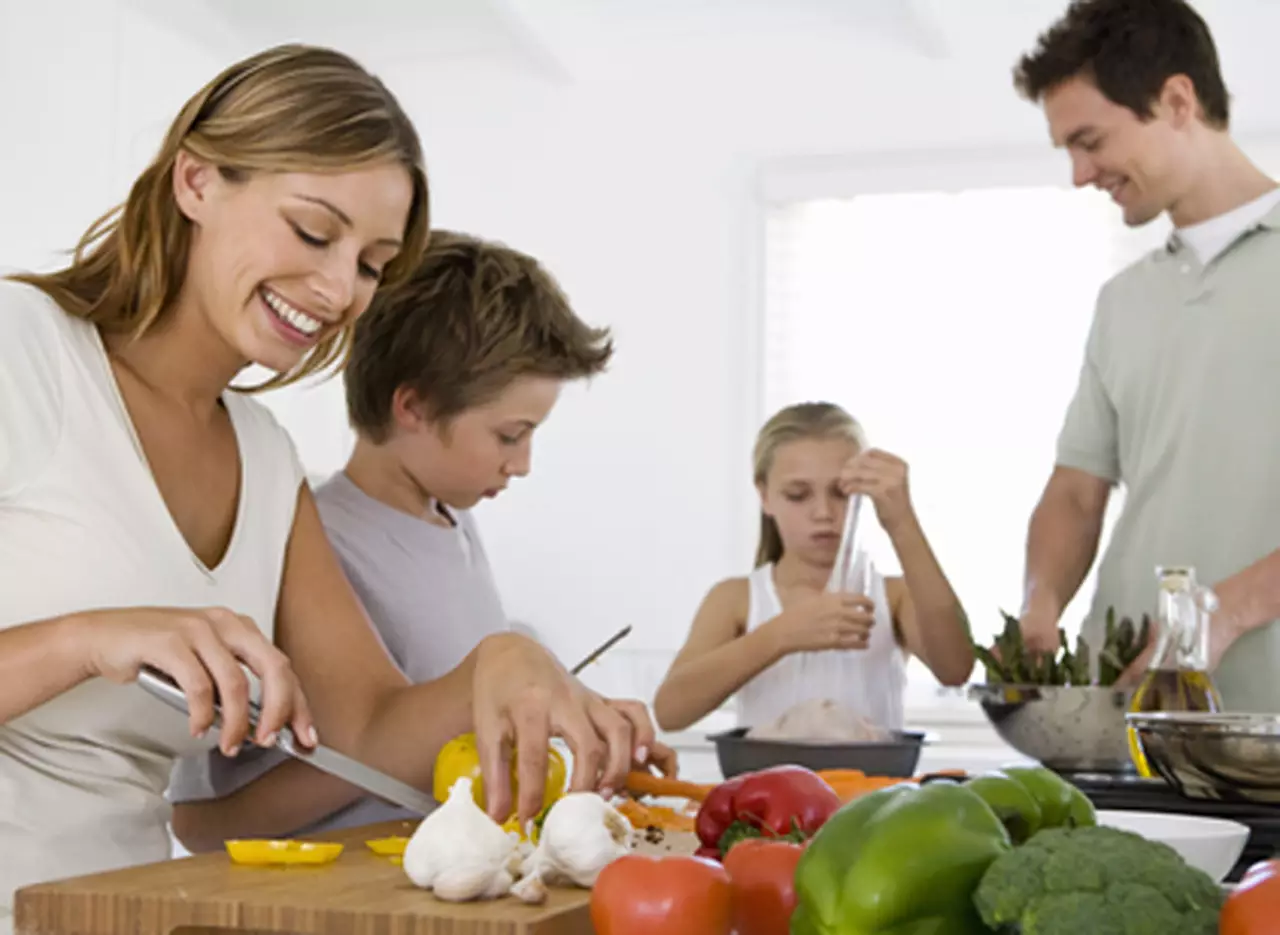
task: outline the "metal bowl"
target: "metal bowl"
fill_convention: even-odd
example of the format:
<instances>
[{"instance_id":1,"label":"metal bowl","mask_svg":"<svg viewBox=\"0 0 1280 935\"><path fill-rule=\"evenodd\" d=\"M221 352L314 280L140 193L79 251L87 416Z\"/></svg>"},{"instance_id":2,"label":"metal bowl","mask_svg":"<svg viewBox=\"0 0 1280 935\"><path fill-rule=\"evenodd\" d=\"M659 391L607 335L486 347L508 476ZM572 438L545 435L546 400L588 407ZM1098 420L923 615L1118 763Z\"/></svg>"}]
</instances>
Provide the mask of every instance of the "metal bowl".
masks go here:
<instances>
[{"instance_id":1,"label":"metal bowl","mask_svg":"<svg viewBox=\"0 0 1280 935\"><path fill-rule=\"evenodd\" d=\"M1216 713L1161 712L1127 714L1127 722L1134 730L1142 751L1153 770L1188 798L1252 803L1280 804L1280 715L1256 713Z\"/></svg>"},{"instance_id":2,"label":"metal bowl","mask_svg":"<svg viewBox=\"0 0 1280 935\"><path fill-rule=\"evenodd\" d=\"M1129 748L1125 715L1132 691L1092 686L969 685L969 697L979 702L984 713L1002 739L1019 752L1058 772L1071 773L1087 772L1126 773L1135 771Z\"/></svg>"},{"instance_id":3,"label":"metal bowl","mask_svg":"<svg viewBox=\"0 0 1280 935\"><path fill-rule=\"evenodd\" d=\"M869 775L908 778L914 775L920 759L923 745L933 738L924 733L908 731L895 732L889 740L841 743L786 741L746 737L749 728L740 727L708 736L715 744L722 776L726 779L743 773L756 771L779 765L799 765L815 771L833 769L857 769Z\"/></svg>"}]
</instances>

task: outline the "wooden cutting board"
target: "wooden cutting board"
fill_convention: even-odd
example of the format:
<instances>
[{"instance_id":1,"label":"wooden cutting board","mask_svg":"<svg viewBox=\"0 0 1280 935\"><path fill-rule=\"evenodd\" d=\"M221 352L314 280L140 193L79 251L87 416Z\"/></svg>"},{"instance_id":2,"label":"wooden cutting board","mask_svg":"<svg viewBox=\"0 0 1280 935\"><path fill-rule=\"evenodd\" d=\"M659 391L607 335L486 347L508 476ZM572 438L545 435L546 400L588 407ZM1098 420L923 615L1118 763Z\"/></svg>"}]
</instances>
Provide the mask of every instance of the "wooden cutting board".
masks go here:
<instances>
[{"instance_id":1,"label":"wooden cutting board","mask_svg":"<svg viewBox=\"0 0 1280 935\"><path fill-rule=\"evenodd\" d=\"M530 906L513 898L461 904L446 903L412 885L399 865L370 851L363 842L373 838L412 834L412 823L390 822L327 835L324 840L341 841L346 847L336 862L321 866L249 867L232 864L225 851L28 887L17 892L14 911L15 935L190 935L217 932L347 935L592 935L588 890L552 888L544 905ZM692 836L669 835L664 842L646 842L638 832L636 852L688 853L697 845Z\"/></svg>"}]
</instances>

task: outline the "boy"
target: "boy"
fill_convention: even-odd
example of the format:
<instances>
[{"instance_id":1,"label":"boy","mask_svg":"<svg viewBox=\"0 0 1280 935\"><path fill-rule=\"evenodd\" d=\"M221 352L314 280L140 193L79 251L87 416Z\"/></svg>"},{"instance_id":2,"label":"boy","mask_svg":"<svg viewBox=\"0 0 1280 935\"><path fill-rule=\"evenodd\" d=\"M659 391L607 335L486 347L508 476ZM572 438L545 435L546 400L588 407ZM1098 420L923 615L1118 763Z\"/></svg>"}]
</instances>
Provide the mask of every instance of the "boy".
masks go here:
<instances>
[{"instance_id":1,"label":"boy","mask_svg":"<svg viewBox=\"0 0 1280 935\"><path fill-rule=\"evenodd\" d=\"M563 383L603 372L614 350L608 330L589 328L575 314L555 281L533 258L506 247L460 234L437 230L413 280L390 293L380 294L357 324L344 376L348 416L358 438L346 467L315 492L328 535L392 658L413 682L435 679L455 667L485 635L509 627L470 509L529 472L532 435L551 412ZM295 836L409 817L404 811L271 749L250 748L234 760L217 753L178 765L171 787L174 834L191 852L219 848L226 839L242 836Z\"/></svg>"}]
</instances>

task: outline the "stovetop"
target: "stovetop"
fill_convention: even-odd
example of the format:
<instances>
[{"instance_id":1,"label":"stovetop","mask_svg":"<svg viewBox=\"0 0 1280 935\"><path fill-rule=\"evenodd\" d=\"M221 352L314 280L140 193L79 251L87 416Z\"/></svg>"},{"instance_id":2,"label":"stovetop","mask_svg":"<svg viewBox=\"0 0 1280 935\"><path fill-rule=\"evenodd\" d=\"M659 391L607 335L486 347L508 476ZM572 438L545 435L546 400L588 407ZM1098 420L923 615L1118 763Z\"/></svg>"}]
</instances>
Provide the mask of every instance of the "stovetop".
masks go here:
<instances>
[{"instance_id":1,"label":"stovetop","mask_svg":"<svg viewBox=\"0 0 1280 935\"><path fill-rule=\"evenodd\" d=\"M1235 820L1250 827L1251 835L1239 860L1225 882L1237 882L1249 866L1258 861L1280 855L1280 806L1193 799L1182 795L1161 779L1142 779L1136 774L1063 773L1063 777L1082 790L1098 810L1133 810L1171 812Z\"/></svg>"}]
</instances>

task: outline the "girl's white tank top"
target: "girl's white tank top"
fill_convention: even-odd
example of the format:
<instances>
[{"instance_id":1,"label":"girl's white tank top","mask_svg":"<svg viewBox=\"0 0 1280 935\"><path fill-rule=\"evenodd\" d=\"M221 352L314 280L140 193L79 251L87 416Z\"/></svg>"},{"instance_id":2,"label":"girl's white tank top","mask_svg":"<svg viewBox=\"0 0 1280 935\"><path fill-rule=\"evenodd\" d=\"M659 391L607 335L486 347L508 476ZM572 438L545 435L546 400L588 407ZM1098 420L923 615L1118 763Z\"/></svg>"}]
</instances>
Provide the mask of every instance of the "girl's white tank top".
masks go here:
<instances>
[{"instance_id":1,"label":"girl's white tank top","mask_svg":"<svg viewBox=\"0 0 1280 935\"><path fill-rule=\"evenodd\" d=\"M866 649L809 651L789 654L758 674L738 691L735 698L739 727L762 727L803 701L828 699L858 714L876 726L891 730L902 730L904 718L903 709L906 680L906 655L896 641L883 577L871 567L869 596L875 605L875 620ZM774 579L774 564L766 564L754 570L749 577L749 610L745 628L749 631L778 616L783 610Z\"/></svg>"}]
</instances>

